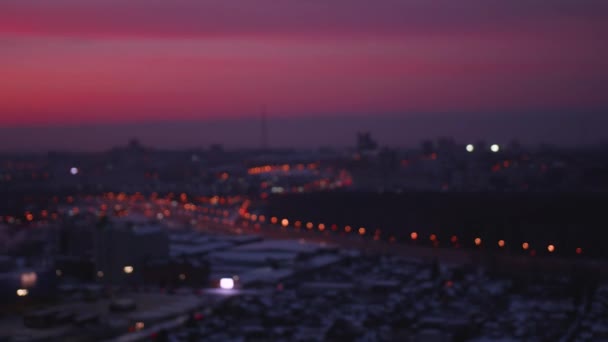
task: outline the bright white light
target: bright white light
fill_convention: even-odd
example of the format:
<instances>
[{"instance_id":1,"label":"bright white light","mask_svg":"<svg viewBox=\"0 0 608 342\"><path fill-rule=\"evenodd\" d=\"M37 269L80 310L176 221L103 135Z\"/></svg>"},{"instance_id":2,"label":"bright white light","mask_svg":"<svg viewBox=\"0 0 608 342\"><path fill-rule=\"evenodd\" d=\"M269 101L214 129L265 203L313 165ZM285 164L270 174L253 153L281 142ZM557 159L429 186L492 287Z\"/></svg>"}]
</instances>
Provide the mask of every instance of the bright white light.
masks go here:
<instances>
[{"instance_id":1,"label":"bright white light","mask_svg":"<svg viewBox=\"0 0 608 342\"><path fill-rule=\"evenodd\" d=\"M500 148L501 147L497 144L493 144L492 146L491 144L491 151L497 153L495 152L499 152Z\"/></svg>"},{"instance_id":2,"label":"bright white light","mask_svg":"<svg viewBox=\"0 0 608 342\"><path fill-rule=\"evenodd\" d=\"M220 288L228 290L230 290L234 288L234 280L231 278L224 278L220 279Z\"/></svg>"},{"instance_id":3,"label":"bright white light","mask_svg":"<svg viewBox=\"0 0 608 342\"><path fill-rule=\"evenodd\" d=\"M125 272L123 273L129 274L133 273L134 269L133 266L124 266L123 271Z\"/></svg>"},{"instance_id":4,"label":"bright white light","mask_svg":"<svg viewBox=\"0 0 608 342\"><path fill-rule=\"evenodd\" d=\"M17 296L22 297L24 297L28 295L28 290L26 289L18 289L16 292Z\"/></svg>"},{"instance_id":5,"label":"bright white light","mask_svg":"<svg viewBox=\"0 0 608 342\"><path fill-rule=\"evenodd\" d=\"M76 167L72 167L70 170L70 174L73 175L77 175L79 173L79 169Z\"/></svg>"},{"instance_id":6,"label":"bright white light","mask_svg":"<svg viewBox=\"0 0 608 342\"><path fill-rule=\"evenodd\" d=\"M474 145L470 144L469 143L466 147L466 151L469 152L473 152L475 148L474 149Z\"/></svg>"}]
</instances>

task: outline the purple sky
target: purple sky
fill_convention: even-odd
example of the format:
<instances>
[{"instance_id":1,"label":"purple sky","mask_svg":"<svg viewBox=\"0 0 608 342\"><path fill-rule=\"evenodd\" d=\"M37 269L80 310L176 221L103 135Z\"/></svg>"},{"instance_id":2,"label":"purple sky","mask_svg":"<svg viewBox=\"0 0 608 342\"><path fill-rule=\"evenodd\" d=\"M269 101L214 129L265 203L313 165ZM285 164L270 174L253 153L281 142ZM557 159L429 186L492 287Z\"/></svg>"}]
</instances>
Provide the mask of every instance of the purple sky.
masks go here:
<instances>
[{"instance_id":1,"label":"purple sky","mask_svg":"<svg viewBox=\"0 0 608 342\"><path fill-rule=\"evenodd\" d=\"M174 146L204 144L211 141L241 146L257 142L259 109L262 104L268 105L276 145L350 144L355 130L370 127L389 144L409 144L413 138L446 134L463 140L495 132L530 141L547 140L568 143L575 142L572 124L599 121L608 105L608 69L605 62L608 58L608 1L602 0L406 0L279 0L178 0L174 1L62 0L51 1L7 0L0 1L0 128L2 149L35 149L73 146L96 149L119 143L127 136L140 136ZM605 135L590 123L586 139L597 140ZM182 132L162 132L168 121ZM559 120L571 120L572 125L559 124Z\"/></svg>"}]
</instances>

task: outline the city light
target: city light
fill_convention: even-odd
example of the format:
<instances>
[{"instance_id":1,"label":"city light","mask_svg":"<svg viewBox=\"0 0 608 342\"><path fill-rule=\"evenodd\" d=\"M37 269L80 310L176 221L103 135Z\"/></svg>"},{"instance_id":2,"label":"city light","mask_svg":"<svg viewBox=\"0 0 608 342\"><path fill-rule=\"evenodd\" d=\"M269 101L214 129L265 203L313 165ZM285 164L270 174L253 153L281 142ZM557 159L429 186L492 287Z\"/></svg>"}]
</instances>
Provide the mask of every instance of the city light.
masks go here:
<instances>
[{"instance_id":1,"label":"city light","mask_svg":"<svg viewBox=\"0 0 608 342\"><path fill-rule=\"evenodd\" d=\"M22 297L23 297L27 296L29 292L28 291L27 289L18 289L16 292L17 296Z\"/></svg>"},{"instance_id":2,"label":"city light","mask_svg":"<svg viewBox=\"0 0 608 342\"><path fill-rule=\"evenodd\" d=\"M577 254L582 254L582 248L579 247L575 249L576 253Z\"/></svg>"},{"instance_id":3,"label":"city light","mask_svg":"<svg viewBox=\"0 0 608 342\"><path fill-rule=\"evenodd\" d=\"M306 225L306 228L309 229L309 230L313 228L314 226L312 222L308 222Z\"/></svg>"},{"instance_id":4,"label":"city light","mask_svg":"<svg viewBox=\"0 0 608 342\"><path fill-rule=\"evenodd\" d=\"M470 144L469 143L466 147L466 151L470 153L473 152L475 148L474 149L474 145Z\"/></svg>"},{"instance_id":5,"label":"city light","mask_svg":"<svg viewBox=\"0 0 608 342\"><path fill-rule=\"evenodd\" d=\"M495 153L500 151L500 146L498 144L494 144L492 145L491 146L491 151Z\"/></svg>"},{"instance_id":6,"label":"city light","mask_svg":"<svg viewBox=\"0 0 608 342\"><path fill-rule=\"evenodd\" d=\"M27 288L35 286L37 281L37 274L34 272L29 272L21 274L21 286L25 288Z\"/></svg>"},{"instance_id":7,"label":"city light","mask_svg":"<svg viewBox=\"0 0 608 342\"><path fill-rule=\"evenodd\" d=\"M523 243L522 244L522 249L524 250L528 250L529 248L529 243L525 242Z\"/></svg>"},{"instance_id":8,"label":"city light","mask_svg":"<svg viewBox=\"0 0 608 342\"><path fill-rule=\"evenodd\" d=\"M134 269L133 266L124 266L123 271L125 272L123 273L129 274L133 273Z\"/></svg>"},{"instance_id":9,"label":"city light","mask_svg":"<svg viewBox=\"0 0 608 342\"><path fill-rule=\"evenodd\" d=\"M230 278L221 278L219 284L221 289L230 290L234 288L234 279Z\"/></svg>"},{"instance_id":10,"label":"city light","mask_svg":"<svg viewBox=\"0 0 608 342\"><path fill-rule=\"evenodd\" d=\"M55 272L58 277L62 276L62 270L59 269L58 268Z\"/></svg>"},{"instance_id":11,"label":"city light","mask_svg":"<svg viewBox=\"0 0 608 342\"><path fill-rule=\"evenodd\" d=\"M138 331L143 330L145 326L146 325L142 322L139 322L135 323L135 330Z\"/></svg>"},{"instance_id":12,"label":"city light","mask_svg":"<svg viewBox=\"0 0 608 342\"><path fill-rule=\"evenodd\" d=\"M70 170L70 174L73 175L77 175L79 173L79 169L76 167L72 167Z\"/></svg>"},{"instance_id":13,"label":"city light","mask_svg":"<svg viewBox=\"0 0 608 342\"><path fill-rule=\"evenodd\" d=\"M104 276L104 272L102 271L97 271L97 277L99 278L103 278Z\"/></svg>"},{"instance_id":14,"label":"city light","mask_svg":"<svg viewBox=\"0 0 608 342\"><path fill-rule=\"evenodd\" d=\"M480 246L482 242L482 239L478 237L476 238L475 238L474 242L476 246Z\"/></svg>"},{"instance_id":15,"label":"city light","mask_svg":"<svg viewBox=\"0 0 608 342\"><path fill-rule=\"evenodd\" d=\"M360 235L364 235L366 233L366 229L364 227L360 227L358 231Z\"/></svg>"},{"instance_id":16,"label":"city light","mask_svg":"<svg viewBox=\"0 0 608 342\"><path fill-rule=\"evenodd\" d=\"M182 274L179 275L179 279L182 281L184 281L186 279L186 275L182 273Z\"/></svg>"},{"instance_id":17,"label":"city light","mask_svg":"<svg viewBox=\"0 0 608 342\"><path fill-rule=\"evenodd\" d=\"M555 250L555 246L551 244L547 246L547 248L548 252L553 253Z\"/></svg>"},{"instance_id":18,"label":"city light","mask_svg":"<svg viewBox=\"0 0 608 342\"><path fill-rule=\"evenodd\" d=\"M326 227L325 224L321 223L318 225L319 232L320 231L324 231Z\"/></svg>"},{"instance_id":19,"label":"city light","mask_svg":"<svg viewBox=\"0 0 608 342\"><path fill-rule=\"evenodd\" d=\"M277 224L278 222L278 218L276 217L271 217L271 223L273 224Z\"/></svg>"},{"instance_id":20,"label":"city light","mask_svg":"<svg viewBox=\"0 0 608 342\"><path fill-rule=\"evenodd\" d=\"M498 246L501 248L505 247L505 241L503 240L499 240L498 242Z\"/></svg>"},{"instance_id":21,"label":"city light","mask_svg":"<svg viewBox=\"0 0 608 342\"><path fill-rule=\"evenodd\" d=\"M416 232L412 232L410 235L411 239L413 240L417 240L418 236L418 233Z\"/></svg>"},{"instance_id":22,"label":"city light","mask_svg":"<svg viewBox=\"0 0 608 342\"><path fill-rule=\"evenodd\" d=\"M281 224L283 227L287 227L289 224L289 220L285 218L283 220L282 218Z\"/></svg>"}]
</instances>

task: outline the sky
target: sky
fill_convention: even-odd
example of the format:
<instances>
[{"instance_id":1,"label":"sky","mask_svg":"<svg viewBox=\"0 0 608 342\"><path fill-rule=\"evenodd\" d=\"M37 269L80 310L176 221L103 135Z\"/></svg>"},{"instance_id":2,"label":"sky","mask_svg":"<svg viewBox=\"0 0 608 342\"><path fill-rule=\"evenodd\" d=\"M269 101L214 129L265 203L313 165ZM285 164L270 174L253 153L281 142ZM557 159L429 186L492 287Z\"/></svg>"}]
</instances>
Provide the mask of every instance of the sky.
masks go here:
<instances>
[{"instance_id":1,"label":"sky","mask_svg":"<svg viewBox=\"0 0 608 342\"><path fill-rule=\"evenodd\" d=\"M404 144L427 135L452 135L461 140L500 134L527 141L543 140L576 143L584 131L587 139L601 139L603 132L596 127L608 107L608 43L608 2L604 0L269 0L54 0L1 0L0 7L0 144L5 149L69 148L74 144L95 149L122 143L126 136L142 137L145 143L178 146L221 142L233 147L259 144L259 119L262 106L267 110L272 144L281 145L341 145L353 142L356 130L371 129L381 143ZM573 134L572 124L580 126Z\"/></svg>"}]
</instances>

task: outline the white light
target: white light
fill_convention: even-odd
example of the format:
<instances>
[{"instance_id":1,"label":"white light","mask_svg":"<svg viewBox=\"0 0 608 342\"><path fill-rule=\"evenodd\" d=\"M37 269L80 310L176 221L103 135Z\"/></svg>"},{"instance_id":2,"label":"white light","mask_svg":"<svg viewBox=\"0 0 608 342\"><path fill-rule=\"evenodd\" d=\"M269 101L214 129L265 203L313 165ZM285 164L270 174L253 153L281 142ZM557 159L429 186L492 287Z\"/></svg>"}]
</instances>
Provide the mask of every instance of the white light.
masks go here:
<instances>
[{"instance_id":1,"label":"white light","mask_svg":"<svg viewBox=\"0 0 608 342\"><path fill-rule=\"evenodd\" d=\"M72 167L70 170L70 174L73 175L77 175L79 173L79 169L76 167Z\"/></svg>"},{"instance_id":2,"label":"white light","mask_svg":"<svg viewBox=\"0 0 608 342\"><path fill-rule=\"evenodd\" d=\"M134 269L133 266L124 266L123 271L125 272L123 273L129 274L133 273Z\"/></svg>"},{"instance_id":3,"label":"white light","mask_svg":"<svg viewBox=\"0 0 608 342\"><path fill-rule=\"evenodd\" d=\"M470 144L469 143L466 147L466 151L469 152L473 152L475 148L474 149L474 145Z\"/></svg>"},{"instance_id":4,"label":"white light","mask_svg":"<svg viewBox=\"0 0 608 342\"><path fill-rule=\"evenodd\" d=\"M16 292L17 296L22 297L24 297L28 295L28 290L26 289L18 289Z\"/></svg>"},{"instance_id":5,"label":"white light","mask_svg":"<svg viewBox=\"0 0 608 342\"><path fill-rule=\"evenodd\" d=\"M220 279L220 288L228 290L230 290L234 288L234 280L231 278L224 278Z\"/></svg>"},{"instance_id":6,"label":"white light","mask_svg":"<svg viewBox=\"0 0 608 342\"><path fill-rule=\"evenodd\" d=\"M492 146L491 144L491 151L497 153L495 152L499 152L500 148L501 147L497 144L493 144Z\"/></svg>"}]
</instances>

